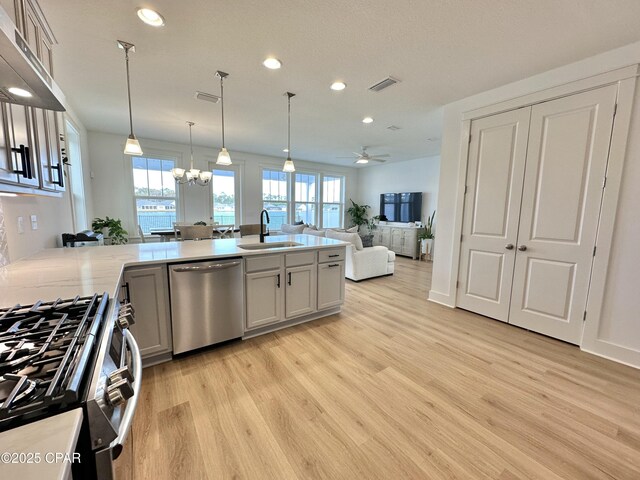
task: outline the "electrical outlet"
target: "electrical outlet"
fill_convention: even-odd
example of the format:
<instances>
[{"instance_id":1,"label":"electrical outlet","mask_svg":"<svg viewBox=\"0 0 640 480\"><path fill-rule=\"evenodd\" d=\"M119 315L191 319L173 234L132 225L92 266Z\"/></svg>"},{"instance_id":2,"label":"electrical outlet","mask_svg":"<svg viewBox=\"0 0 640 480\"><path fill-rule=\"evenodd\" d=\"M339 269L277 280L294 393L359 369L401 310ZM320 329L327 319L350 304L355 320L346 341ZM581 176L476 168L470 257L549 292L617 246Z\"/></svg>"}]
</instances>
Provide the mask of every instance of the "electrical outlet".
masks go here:
<instances>
[{"instance_id":1,"label":"electrical outlet","mask_svg":"<svg viewBox=\"0 0 640 480\"><path fill-rule=\"evenodd\" d=\"M32 230L36 230L38 229L37 216L35 215L31 215L30 219L31 221L31 228Z\"/></svg>"},{"instance_id":2,"label":"electrical outlet","mask_svg":"<svg viewBox=\"0 0 640 480\"><path fill-rule=\"evenodd\" d=\"M17 217L17 229L19 234L23 234L24 232L24 219L22 216L18 216L20 217Z\"/></svg>"}]
</instances>

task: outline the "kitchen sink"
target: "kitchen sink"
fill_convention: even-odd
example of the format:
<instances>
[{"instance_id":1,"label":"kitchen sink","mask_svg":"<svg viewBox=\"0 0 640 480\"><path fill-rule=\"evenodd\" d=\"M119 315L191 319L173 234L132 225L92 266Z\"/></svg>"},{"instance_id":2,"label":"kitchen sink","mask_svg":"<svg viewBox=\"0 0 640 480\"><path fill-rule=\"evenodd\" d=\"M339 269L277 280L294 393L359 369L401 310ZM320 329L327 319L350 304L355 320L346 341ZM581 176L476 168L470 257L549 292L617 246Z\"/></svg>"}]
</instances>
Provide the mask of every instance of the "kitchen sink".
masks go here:
<instances>
[{"instance_id":1,"label":"kitchen sink","mask_svg":"<svg viewBox=\"0 0 640 480\"><path fill-rule=\"evenodd\" d=\"M249 250L260 250L280 248L285 248L299 246L304 245L296 242L286 241L288 242L276 242L264 243L250 244L238 245L238 248Z\"/></svg>"}]
</instances>

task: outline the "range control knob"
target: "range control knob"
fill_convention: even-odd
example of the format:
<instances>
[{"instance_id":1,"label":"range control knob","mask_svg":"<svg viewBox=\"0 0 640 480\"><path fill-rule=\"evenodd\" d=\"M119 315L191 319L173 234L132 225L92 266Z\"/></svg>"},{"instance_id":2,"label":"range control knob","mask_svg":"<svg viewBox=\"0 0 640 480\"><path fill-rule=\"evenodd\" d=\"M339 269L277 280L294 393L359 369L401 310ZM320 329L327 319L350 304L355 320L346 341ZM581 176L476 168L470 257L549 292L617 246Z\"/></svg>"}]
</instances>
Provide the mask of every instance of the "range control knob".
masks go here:
<instances>
[{"instance_id":1,"label":"range control knob","mask_svg":"<svg viewBox=\"0 0 640 480\"><path fill-rule=\"evenodd\" d=\"M115 370L108 375L108 380L107 384L110 385L114 384L123 379L133 383L133 377L130 371L128 366L124 366L116 370Z\"/></svg>"},{"instance_id":2,"label":"range control knob","mask_svg":"<svg viewBox=\"0 0 640 480\"><path fill-rule=\"evenodd\" d=\"M128 399L132 397L134 393L132 386L127 380L122 379L110 384L107 388L106 395L106 399L109 404L115 407L123 403Z\"/></svg>"}]
</instances>

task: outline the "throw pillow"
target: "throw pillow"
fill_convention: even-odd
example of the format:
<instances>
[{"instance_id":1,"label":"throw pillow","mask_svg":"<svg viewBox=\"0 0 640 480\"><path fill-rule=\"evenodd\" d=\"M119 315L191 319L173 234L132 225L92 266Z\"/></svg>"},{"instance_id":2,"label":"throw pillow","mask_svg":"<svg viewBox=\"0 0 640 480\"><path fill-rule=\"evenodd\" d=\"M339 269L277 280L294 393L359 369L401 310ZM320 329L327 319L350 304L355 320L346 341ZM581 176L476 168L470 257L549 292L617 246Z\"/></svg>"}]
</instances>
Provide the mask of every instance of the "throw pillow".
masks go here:
<instances>
[{"instance_id":1,"label":"throw pillow","mask_svg":"<svg viewBox=\"0 0 640 480\"><path fill-rule=\"evenodd\" d=\"M312 235L320 237L325 237L325 230L320 230L309 228L305 228L302 233L305 234Z\"/></svg>"},{"instance_id":2,"label":"throw pillow","mask_svg":"<svg viewBox=\"0 0 640 480\"><path fill-rule=\"evenodd\" d=\"M294 222L294 225L303 225L304 223L305 222L301 220L301 221Z\"/></svg>"},{"instance_id":3,"label":"throw pillow","mask_svg":"<svg viewBox=\"0 0 640 480\"><path fill-rule=\"evenodd\" d=\"M296 225L282 224L281 229L282 232L288 234L301 234L306 226L304 224L300 225Z\"/></svg>"},{"instance_id":4,"label":"throw pillow","mask_svg":"<svg viewBox=\"0 0 640 480\"><path fill-rule=\"evenodd\" d=\"M362 241L360 237L357 233L337 232L338 231L328 229L326 232L326 237L329 238L340 240L351 243L357 250L363 250Z\"/></svg>"}]
</instances>

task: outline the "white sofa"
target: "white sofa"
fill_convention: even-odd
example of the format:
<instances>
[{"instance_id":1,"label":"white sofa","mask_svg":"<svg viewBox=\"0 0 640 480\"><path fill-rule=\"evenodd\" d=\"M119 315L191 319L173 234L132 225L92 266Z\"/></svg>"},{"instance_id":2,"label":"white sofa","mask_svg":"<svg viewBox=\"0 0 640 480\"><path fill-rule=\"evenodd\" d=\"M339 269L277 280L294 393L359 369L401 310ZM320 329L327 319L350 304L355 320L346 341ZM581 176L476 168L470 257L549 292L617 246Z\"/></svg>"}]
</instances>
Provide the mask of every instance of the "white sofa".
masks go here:
<instances>
[{"instance_id":1,"label":"white sofa","mask_svg":"<svg viewBox=\"0 0 640 480\"><path fill-rule=\"evenodd\" d=\"M358 251L354 245L348 245L346 249L345 272L346 278L354 281L358 281L370 278L388 275L394 274L395 257L395 253L382 246L367 247Z\"/></svg>"}]
</instances>

